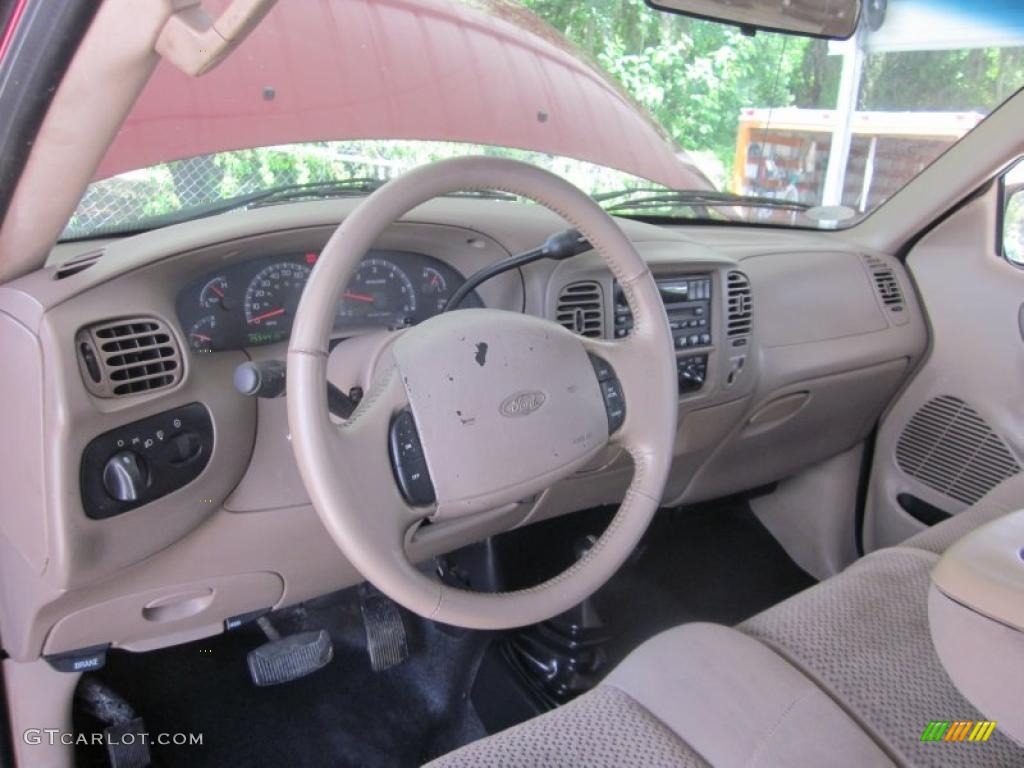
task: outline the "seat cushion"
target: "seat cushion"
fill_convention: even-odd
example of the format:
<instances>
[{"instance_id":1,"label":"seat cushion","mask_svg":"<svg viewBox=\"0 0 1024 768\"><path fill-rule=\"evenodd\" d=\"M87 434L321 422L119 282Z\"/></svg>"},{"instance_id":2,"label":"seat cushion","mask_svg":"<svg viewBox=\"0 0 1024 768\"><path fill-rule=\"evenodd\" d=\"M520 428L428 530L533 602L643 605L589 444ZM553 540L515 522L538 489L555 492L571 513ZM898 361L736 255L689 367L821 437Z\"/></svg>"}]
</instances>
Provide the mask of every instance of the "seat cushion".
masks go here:
<instances>
[{"instance_id":1,"label":"seat cushion","mask_svg":"<svg viewBox=\"0 0 1024 768\"><path fill-rule=\"evenodd\" d=\"M661 766L736 768L824 765L846 768L888 767L894 764L841 709L799 672L770 649L730 628L709 624L689 624L662 633L639 647L597 689L554 711L452 753L430 764L434 768L462 766L496 766L519 767L576 766L600 767Z\"/></svg>"},{"instance_id":2,"label":"seat cushion","mask_svg":"<svg viewBox=\"0 0 1024 768\"><path fill-rule=\"evenodd\" d=\"M834 702L800 672L767 647L728 627L696 622L669 630L644 643L610 674L602 686L616 687L633 697L716 768L825 765L837 767L893 766L892 761Z\"/></svg>"},{"instance_id":3,"label":"seat cushion","mask_svg":"<svg viewBox=\"0 0 1024 768\"><path fill-rule=\"evenodd\" d=\"M627 694L611 686L598 688L549 713L457 750L428 764L428 768L569 768L621 768L625 766L677 766L681 768L708 768L707 764L670 730Z\"/></svg>"},{"instance_id":4,"label":"seat cushion","mask_svg":"<svg viewBox=\"0 0 1024 768\"><path fill-rule=\"evenodd\" d=\"M997 730L987 743L921 742L921 736L930 721L986 720L960 693L944 670L931 642L926 605L931 571L939 556L917 549L889 548L865 557L841 573L744 622L738 629L778 651L828 692L838 702L902 764L917 766L1024 766L1024 751Z\"/></svg>"}]
</instances>

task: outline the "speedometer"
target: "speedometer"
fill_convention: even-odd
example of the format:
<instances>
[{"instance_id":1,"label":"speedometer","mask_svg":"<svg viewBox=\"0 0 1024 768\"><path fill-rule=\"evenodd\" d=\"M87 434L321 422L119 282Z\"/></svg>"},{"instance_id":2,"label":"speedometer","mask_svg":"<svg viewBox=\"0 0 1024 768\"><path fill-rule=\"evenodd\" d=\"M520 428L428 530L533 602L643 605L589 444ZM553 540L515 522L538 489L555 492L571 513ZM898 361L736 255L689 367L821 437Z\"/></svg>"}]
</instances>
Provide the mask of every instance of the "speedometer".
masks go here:
<instances>
[{"instance_id":1,"label":"speedometer","mask_svg":"<svg viewBox=\"0 0 1024 768\"><path fill-rule=\"evenodd\" d=\"M246 323L253 329L287 329L291 326L303 289L311 271L308 266L289 262L279 262L264 268L253 277L246 292L244 306Z\"/></svg>"},{"instance_id":2,"label":"speedometer","mask_svg":"<svg viewBox=\"0 0 1024 768\"><path fill-rule=\"evenodd\" d=\"M343 295L338 314L340 322L348 326L367 325L399 327L414 323L417 304L417 295L413 285L406 273L392 262L381 258L367 258L360 264Z\"/></svg>"}]
</instances>

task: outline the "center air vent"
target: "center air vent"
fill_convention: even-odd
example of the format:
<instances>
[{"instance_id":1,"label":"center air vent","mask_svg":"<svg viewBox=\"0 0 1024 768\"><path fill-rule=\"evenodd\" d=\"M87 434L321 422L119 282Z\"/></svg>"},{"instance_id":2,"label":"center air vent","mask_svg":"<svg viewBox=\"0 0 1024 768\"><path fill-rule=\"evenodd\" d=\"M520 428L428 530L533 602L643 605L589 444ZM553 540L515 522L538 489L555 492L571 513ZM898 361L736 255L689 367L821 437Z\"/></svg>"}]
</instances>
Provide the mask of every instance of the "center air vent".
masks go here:
<instances>
[{"instance_id":1,"label":"center air vent","mask_svg":"<svg viewBox=\"0 0 1024 768\"><path fill-rule=\"evenodd\" d=\"M576 333L586 337L599 338L604 336L604 315L603 294L599 283L592 281L581 281L566 285L560 293L556 312L556 322Z\"/></svg>"},{"instance_id":2,"label":"center air vent","mask_svg":"<svg viewBox=\"0 0 1024 768\"><path fill-rule=\"evenodd\" d=\"M80 331L76 338L76 348L83 380L92 393L101 397L125 396L170 387L180 380L182 372L180 352L171 332L163 322L155 318L143 317L123 319L94 325Z\"/></svg>"},{"instance_id":3,"label":"center air vent","mask_svg":"<svg viewBox=\"0 0 1024 768\"><path fill-rule=\"evenodd\" d=\"M744 273L737 271L730 271L727 276L726 294L727 298L727 315L726 326L727 336L731 338L746 336L751 333L753 318L752 293L748 277Z\"/></svg>"},{"instance_id":4,"label":"center air vent","mask_svg":"<svg viewBox=\"0 0 1024 768\"><path fill-rule=\"evenodd\" d=\"M896 448L897 463L903 472L942 494L966 504L973 504L1002 481L1020 472L1021 468L1001 438L972 407L957 397L946 395L931 400L915 413L900 435Z\"/></svg>"},{"instance_id":5,"label":"center air vent","mask_svg":"<svg viewBox=\"0 0 1024 768\"><path fill-rule=\"evenodd\" d=\"M875 289L882 306L887 310L889 318L898 325L907 322L907 315L905 311L905 301L903 293L894 269L881 259L868 255L864 257Z\"/></svg>"}]
</instances>

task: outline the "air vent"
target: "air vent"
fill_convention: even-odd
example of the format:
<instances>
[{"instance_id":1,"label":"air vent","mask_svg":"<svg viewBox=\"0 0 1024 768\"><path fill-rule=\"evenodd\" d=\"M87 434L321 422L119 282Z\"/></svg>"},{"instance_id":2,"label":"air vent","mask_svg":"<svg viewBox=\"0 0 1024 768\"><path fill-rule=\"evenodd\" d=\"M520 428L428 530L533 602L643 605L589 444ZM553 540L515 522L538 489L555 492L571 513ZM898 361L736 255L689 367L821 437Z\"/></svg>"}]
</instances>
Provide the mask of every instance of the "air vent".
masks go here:
<instances>
[{"instance_id":1,"label":"air vent","mask_svg":"<svg viewBox=\"0 0 1024 768\"><path fill-rule=\"evenodd\" d=\"M864 259L870 273L872 281L880 302L888 312L890 319L899 324L906 322L905 299L895 271L891 266L881 259L867 254Z\"/></svg>"},{"instance_id":2,"label":"air vent","mask_svg":"<svg viewBox=\"0 0 1024 768\"><path fill-rule=\"evenodd\" d=\"M57 266L54 276L54 280L60 280L77 274L87 269L97 263L103 255L102 249L77 256Z\"/></svg>"},{"instance_id":3,"label":"air vent","mask_svg":"<svg viewBox=\"0 0 1024 768\"><path fill-rule=\"evenodd\" d=\"M945 496L972 505L1002 481L1020 472L1021 468L1001 438L973 408L957 397L946 395L931 400L915 413L899 437L896 449L897 464L906 474Z\"/></svg>"},{"instance_id":4,"label":"air vent","mask_svg":"<svg viewBox=\"0 0 1024 768\"><path fill-rule=\"evenodd\" d=\"M727 276L726 292L727 296L727 317L726 324L727 336L731 338L746 336L751 333L753 318L752 293L749 280L744 273L736 271L730 271Z\"/></svg>"},{"instance_id":5,"label":"air vent","mask_svg":"<svg viewBox=\"0 0 1024 768\"><path fill-rule=\"evenodd\" d=\"M143 317L117 320L95 325L80 331L75 339L83 381L92 393L102 397L126 396L170 387L180 381L182 369L180 352L172 334L164 322L154 318Z\"/></svg>"},{"instance_id":6,"label":"air vent","mask_svg":"<svg viewBox=\"0 0 1024 768\"><path fill-rule=\"evenodd\" d=\"M604 336L604 315L603 294L599 283L591 281L582 281L566 285L560 293L556 312L556 322L576 333L586 337L599 338Z\"/></svg>"}]
</instances>

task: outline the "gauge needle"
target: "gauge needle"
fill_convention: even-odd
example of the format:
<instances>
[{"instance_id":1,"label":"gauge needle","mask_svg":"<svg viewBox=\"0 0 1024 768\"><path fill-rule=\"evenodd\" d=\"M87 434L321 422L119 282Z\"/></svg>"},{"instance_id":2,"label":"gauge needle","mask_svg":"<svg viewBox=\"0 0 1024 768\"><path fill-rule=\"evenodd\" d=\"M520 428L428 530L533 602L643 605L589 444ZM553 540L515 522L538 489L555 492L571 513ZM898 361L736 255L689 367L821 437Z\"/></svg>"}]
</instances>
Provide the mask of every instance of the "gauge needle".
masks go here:
<instances>
[{"instance_id":1,"label":"gauge needle","mask_svg":"<svg viewBox=\"0 0 1024 768\"><path fill-rule=\"evenodd\" d=\"M350 292L346 291L343 295L344 298L359 302L368 303L372 303L375 301L375 297L371 295Z\"/></svg>"},{"instance_id":2,"label":"gauge needle","mask_svg":"<svg viewBox=\"0 0 1024 768\"><path fill-rule=\"evenodd\" d=\"M264 320L284 314L285 310L283 308L279 308L261 314L249 319L250 324L258 323Z\"/></svg>"},{"instance_id":3,"label":"gauge needle","mask_svg":"<svg viewBox=\"0 0 1024 768\"><path fill-rule=\"evenodd\" d=\"M194 332L190 335L194 338L203 341L211 341L213 337L200 333Z\"/></svg>"},{"instance_id":4,"label":"gauge needle","mask_svg":"<svg viewBox=\"0 0 1024 768\"><path fill-rule=\"evenodd\" d=\"M222 299L226 296L225 295L222 290L215 285L211 285L210 290Z\"/></svg>"}]
</instances>

